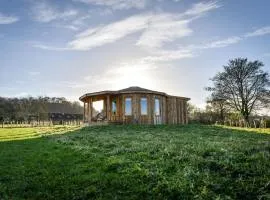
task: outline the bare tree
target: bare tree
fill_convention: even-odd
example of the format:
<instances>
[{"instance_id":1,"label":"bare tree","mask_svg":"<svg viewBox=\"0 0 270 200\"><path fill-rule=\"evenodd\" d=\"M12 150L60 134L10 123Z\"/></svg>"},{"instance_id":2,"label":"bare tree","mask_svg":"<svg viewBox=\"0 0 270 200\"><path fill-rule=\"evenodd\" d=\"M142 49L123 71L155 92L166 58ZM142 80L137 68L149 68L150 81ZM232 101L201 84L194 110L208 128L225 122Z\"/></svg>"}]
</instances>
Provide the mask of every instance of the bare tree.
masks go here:
<instances>
[{"instance_id":1,"label":"bare tree","mask_svg":"<svg viewBox=\"0 0 270 200\"><path fill-rule=\"evenodd\" d=\"M230 109L228 105L226 100L224 99L220 99L213 97L212 97L208 99L207 102L215 113L218 113L220 122L224 123L225 119L225 116Z\"/></svg>"},{"instance_id":2,"label":"bare tree","mask_svg":"<svg viewBox=\"0 0 270 200\"><path fill-rule=\"evenodd\" d=\"M224 66L224 71L218 73L211 79L213 82L213 87L208 87L207 90L212 92L211 97L214 99L222 99L226 100L226 104L230 106L233 109L240 112L246 121L248 122L250 114L255 110L269 103L270 89L269 91L270 82L268 73L263 71L262 68L264 66L262 62L258 61L249 61L245 58L239 58L232 60L230 60L227 66Z\"/></svg>"}]
</instances>

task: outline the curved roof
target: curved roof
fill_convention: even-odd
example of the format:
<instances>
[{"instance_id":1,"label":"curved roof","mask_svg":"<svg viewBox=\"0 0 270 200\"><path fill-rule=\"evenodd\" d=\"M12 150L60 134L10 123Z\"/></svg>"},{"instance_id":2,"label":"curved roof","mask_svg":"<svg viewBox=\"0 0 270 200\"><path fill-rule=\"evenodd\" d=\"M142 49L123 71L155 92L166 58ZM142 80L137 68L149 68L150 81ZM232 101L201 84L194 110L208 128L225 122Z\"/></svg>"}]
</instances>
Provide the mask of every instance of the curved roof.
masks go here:
<instances>
[{"instance_id":1,"label":"curved roof","mask_svg":"<svg viewBox=\"0 0 270 200\"><path fill-rule=\"evenodd\" d=\"M167 95L166 93L155 91L139 87L135 86L131 86L133 87L129 87L118 91L118 93L122 94L127 93L149 93L154 94Z\"/></svg>"},{"instance_id":2,"label":"curved roof","mask_svg":"<svg viewBox=\"0 0 270 200\"><path fill-rule=\"evenodd\" d=\"M166 96L172 96L167 94L163 92L160 92L143 88L135 86L132 86L127 88L115 91L109 91L111 90L97 92L89 93L85 94L79 98L82 102L86 97L92 97L102 95L109 95L126 94L135 93L152 94L156 94ZM176 96L174 97L182 98L188 100L189 100L189 98Z\"/></svg>"}]
</instances>

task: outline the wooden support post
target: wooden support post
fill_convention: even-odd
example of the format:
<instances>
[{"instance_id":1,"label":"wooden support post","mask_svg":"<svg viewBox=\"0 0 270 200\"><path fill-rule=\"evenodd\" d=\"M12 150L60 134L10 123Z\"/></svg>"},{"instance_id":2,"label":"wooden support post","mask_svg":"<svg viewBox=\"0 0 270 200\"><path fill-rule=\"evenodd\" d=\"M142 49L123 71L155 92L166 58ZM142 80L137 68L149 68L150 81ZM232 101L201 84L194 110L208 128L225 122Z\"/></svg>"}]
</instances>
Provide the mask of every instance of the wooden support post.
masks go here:
<instances>
[{"instance_id":1,"label":"wooden support post","mask_svg":"<svg viewBox=\"0 0 270 200\"><path fill-rule=\"evenodd\" d=\"M184 124L187 124L188 119L187 118L187 103L188 102L184 101L184 122L185 120Z\"/></svg>"},{"instance_id":2,"label":"wooden support post","mask_svg":"<svg viewBox=\"0 0 270 200\"><path fill-rule=\"evenodd\" d=\"M188 112L187 105L187 101L185 102L185 106L186 120L186 124L188 124Z\"/></svg>"},{"instance_id":3,"label":"wooden support post","mask_svg":"<svg viewBox=\"0 0 270 200\"><path fill-rule=\"evenodd\" d=\"M184 108L184 102L185 101L181 100L181 123L184 124L185 123L184 116L184 111L185 113Z\"/></svg>"},{"instance_id":4,"label":"wooden support post","mask_svg":"<svg viewBox=\"0 0 270 200\"><path fill-rule=\"evenodd\" d=\"M85 119L86 117L86 122L89 123L89 104L90 106L89 101L87 101L86 106L86 112Z\"/></svg>"},{"instance_id":5,"label":"wooden support post","mask_svg":"<svg viewBox=\"0 0 270 200\"><path fill-rule=\"evenodd\" d=\"M107 107L106 113L107 111L106 115L107 113L107 120L110 121L110 110L111 110L110 106L111 108L110 103L110 97L111 96L107 95L106 103L107 101L106 105L107 104L106 108Z\"/></svg>"},{"instance_id":6,"label":"wooden support post","mask_svg":"<svg viewBox=\"0 0 270 200\"><path fill-rule=\"evenodd\" d=\"M120 96L117 96L116 99L116 119L118 123L120 120L120 118L118 117L120 117L119 113L120 115L120 108L121 110L120 105Z\"/></svg>"},{"instance_id":7,"label":"wooden support post","mask_svg":"<svg viewBox=\"0 0 270 200\"><path fill-rule=\"evenodd\" d=\"M122 105L122 122L125 123L126 122L125 113L125 97L123 94L121 98L122 98L122 102L121 100L122 104L121 107Z\"/></svg>"},{"instance_id":8,"label":"wooden support post","mask_svg":"<svg viewBox=\"0 0 270 200\"><path fill-rule=\"evenodd\" d=\"M85 113L86 115L85 110L85 101L84 104L84 109L83 120L83 124L85 121Z\"/></svg>"},{"instance_id":9,"label":"wooden support post","mask_svg":"<svg viewBox=\"0 0 270 200\"><path fill-rule=\"evenodd\" d=\"M88 120L90 125L92 122L92 109L93 107L92 102L92 98L90 98L88 107L89 111Z\"/></svg>"},{"instance_id":10,"label":"wooden support post","mask_svg":"<svg viewBox=\"0 0 270 200\"><path fill-rule=\"evenodd\" d=\"M103 99L103 112L106 113L106 101L107 100Z\"/></svg>"}]
</instances>

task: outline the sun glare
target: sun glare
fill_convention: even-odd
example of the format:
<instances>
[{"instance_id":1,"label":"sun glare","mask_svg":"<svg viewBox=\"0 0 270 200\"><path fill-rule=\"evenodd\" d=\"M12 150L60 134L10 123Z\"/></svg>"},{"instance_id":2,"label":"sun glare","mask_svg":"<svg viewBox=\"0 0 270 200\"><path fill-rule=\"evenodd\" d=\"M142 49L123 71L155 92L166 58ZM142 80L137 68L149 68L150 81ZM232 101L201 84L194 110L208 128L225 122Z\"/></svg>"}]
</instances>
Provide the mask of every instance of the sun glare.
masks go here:
<instances>
[{"instance_id":1,"label":"sun glare","mask_svg":"<svg viewBox=\"0 0 270 200\"><path fill-rule=\"evenodd\" d=\"M153 77L151 76L151 72L154 67L150 65L139 65L133 66L125 65L122 67L120 67L114 70L114 72L116 76L112 77L114 78L113 84L115 88L122 88L132 86L142 86L148 88L152 88L154 85Z\"/></svg>"}]
</instances>

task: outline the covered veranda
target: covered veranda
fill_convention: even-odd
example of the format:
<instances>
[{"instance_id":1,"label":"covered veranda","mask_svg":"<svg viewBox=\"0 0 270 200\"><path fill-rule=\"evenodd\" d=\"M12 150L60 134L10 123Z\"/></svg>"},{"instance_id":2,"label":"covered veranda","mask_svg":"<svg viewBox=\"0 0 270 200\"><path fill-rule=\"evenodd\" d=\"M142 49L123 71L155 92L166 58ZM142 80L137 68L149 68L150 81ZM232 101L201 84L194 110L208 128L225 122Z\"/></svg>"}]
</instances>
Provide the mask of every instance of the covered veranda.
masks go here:
<instances>
[{"instance_id":1,"label":"covered veranda","mask_svg":"<svg viewBox=\"0 0 270 200\"><path fill-rule=\"evenodd\" d=\"M120 114L119 112L121 109L119 96L116 95L111 92L107 91L109 92L104 92L97 94L88 95L87 97L83 98L84 102L84 122L87 123L92 124L99 123L118 122L122 121L120 118ZM98 101L102 101L103 103L102 109L99 113L94 108L93 104Z\"/></svg>"}]
</instances>

